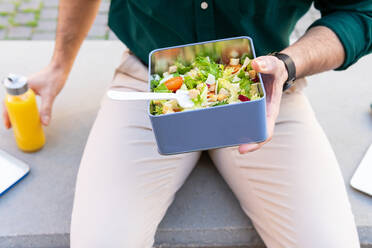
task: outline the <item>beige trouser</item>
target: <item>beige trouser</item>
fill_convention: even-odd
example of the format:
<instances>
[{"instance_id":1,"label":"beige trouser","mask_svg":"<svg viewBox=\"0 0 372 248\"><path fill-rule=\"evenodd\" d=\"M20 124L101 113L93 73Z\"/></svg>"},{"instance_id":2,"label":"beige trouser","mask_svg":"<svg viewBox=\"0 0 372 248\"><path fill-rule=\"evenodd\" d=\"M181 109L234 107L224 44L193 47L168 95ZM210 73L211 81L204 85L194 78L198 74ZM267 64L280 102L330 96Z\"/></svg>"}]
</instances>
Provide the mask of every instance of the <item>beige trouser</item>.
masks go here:
<instances>
[{"instance_id":1,"label":"beige trouser","mask_svg":"<svg viewBox=\"0 0 372 248\"><path fill-rule=\"evenodd\" d=\"M360 247L353 217L338 164L327 138L318 123L307 99L301 91L296 91L289 94L284 94L279 117L277 121L273 140L257 151L242 155L238 153L237 147L210 150L209 153L215 165L238 199L244 212L248 215L267 246L271 248L355 248ZM152 248L157 227L173 200L176 192L182 185L199 158L200 152L166 156L159 155L147 113L147 103L138 101L134 102L112 101L105 96L90 134L81 163L78 176L72 217L71 236L71 248ZM121 87L129 91L147 91L147 68L134 56L125 51L121 65L117 68L113 82L109 87Z\"/></svg>"}]
</instances>

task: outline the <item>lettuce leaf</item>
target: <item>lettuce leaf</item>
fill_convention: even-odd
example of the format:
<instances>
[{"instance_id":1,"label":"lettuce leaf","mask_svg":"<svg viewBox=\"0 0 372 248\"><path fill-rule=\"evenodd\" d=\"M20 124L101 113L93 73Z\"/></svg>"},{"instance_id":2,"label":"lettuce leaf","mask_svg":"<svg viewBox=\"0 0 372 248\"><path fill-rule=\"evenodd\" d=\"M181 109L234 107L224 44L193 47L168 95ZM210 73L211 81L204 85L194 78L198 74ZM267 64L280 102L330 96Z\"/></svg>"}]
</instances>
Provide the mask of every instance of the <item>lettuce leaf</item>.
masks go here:
<instances>
[{"instance_id":1,"label":"lettuce leaf","mask_svg":"<svg viewBox=\"0 0 372 248\"><path fill-rule=\"evenodd\" d=\"M197 86L198 82L197 80L193 79L189 76L185 76L184 79L184 83L187 87L189 89L193 89Z\"/></svg>"},{"instance_id":2,"label":"lettuce leaf","mask_svg":"<svg viewBox=\"0 0 372 248\"><path fill-rule=\"evenodd\" d=\"M249 92L251 87L251 81L246 78L242 78L244 79L241 79L239 83L240 85L240 87L241 89L247 91L245 92Z\"/></svg>"},{"instance_id":3,"label":"lettuce leaf","mask_svg":"<svg viewBox=\"0 0 372 248\"><path fill-rule=\"evenodd\" d=\"M192 69L192 66L191 65L187 66L186 66L180 62L178 61L177 61L173 64L177 66L177 72L180 74L184 74L188 72Z\"/></svg>"},{"instance_id":4,"label":"lettuce leaf","mask_svg":"<svg viewBox=\"0 0 372 248\"><path fill-rule=\"evenodd\" d=\"M160 81L155 80L151 80L151 84L150 82L151 86L151 88L152 90L156 88L158 86L159 82Z\"/></svg>"},{"instance_id":5,"label":"lettuce leaf","mask_svg":"<svg viewBox=\"0 0 372 248\"><path fill-rule=\"evenodd\" d=\"M169 90L163 82L162 84L158 85L156 88L155 87L153 91L159 93L169 93L173 92Z\"/></svg>"},{"instance_id":6,"label":"lettuce leaf","mask_svg":"<svg viewBox=\"0 0 372 248\"><path fill-rule=\"evenodd\" d=\"M222 67L218 64L217 64L213 61L212 61L207 57L203 57L199 56L197 57L196 58L194 64L200 71L202 75L202 78L201 78L203 82L207 79L208 75L208 74L212 74L217 79L222 77L223 73L223 67Z\"/></svg>"},{"instance_id":7,"label":"lettuce leaf","mask_svg":"<svg viewBox=\"0 0 372 248\"><path fill-rule=\"evenodd\" d=\"M192 99L191 99L197 107L203 106L208 102L207 98L208 92L208 88L205 84L204 86L201 90L201 91L196 98Z\"/></svg>"},{"instance_id":8,"label":"lettuce leaf","mask_svg":"<svg viewBox=\"0 0 372 248\"><path fill-rule=\"evenodd\" d=\"M229 101L225 100L223 101L222 101L212 105L212 107L216 106L225 105L229 103L227 102Z\"/></svg>"},{"instance_id":9,"label":"lettuce leaf","mask_svg":"<svg viewBox=\"0 0 372 248\"><path fill-rule=\"evenodd\" d=\"M158 74L153 74L155 75L151 75L150 86L151 86L151 90L152 90L158 86L160 82L161 78L162 79Z\"/></svg>"},{"instance_id":10,"label":"lettuce leaf","mask_svg":"<svg viewBox=\"0 0 372 248\"><path fill-rule=\"evenodd\" d=\"M244 70L240 70L240 71L237 76L242 79L245 78L246 78L245 73L245 71Z\"/></svg>"},{"instance_id":11,"label":"lettuce leaf","mask_svg":"<svg viewBox=\"0 0 372 248\"><path fill-rule=\"evenodd\" d=\"M159 115L163 114L163 105L161 104L156 104L152 102L150 106L150 113L154 115Z\"/></svg>"},{"instance_id":12,"label":"lettuce leaf","mask_svg":"<svg viewBox=\"0 0 372 248\"><path fill-rule=\"evenodd\" d=\"M245 78L241 79L239 83L240 85L241 90L240 94L247 96L249 98L251 98L250 94L251 86L251 81L249 79Z\"/></svg>"}]
</instances>

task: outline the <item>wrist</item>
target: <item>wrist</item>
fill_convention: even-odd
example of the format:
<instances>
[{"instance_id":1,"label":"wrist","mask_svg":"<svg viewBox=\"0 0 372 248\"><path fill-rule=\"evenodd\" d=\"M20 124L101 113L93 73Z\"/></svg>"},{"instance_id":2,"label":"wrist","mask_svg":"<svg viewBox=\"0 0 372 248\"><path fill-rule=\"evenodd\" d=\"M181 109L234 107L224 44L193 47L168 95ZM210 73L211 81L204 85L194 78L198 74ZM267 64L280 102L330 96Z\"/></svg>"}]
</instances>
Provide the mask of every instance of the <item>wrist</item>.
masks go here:
<instances>
[{"instance_id":1,"label":"wrist","mask_svg":"<svg viewBox=\"0 0 372 248\"><path fill-rule=\"evenodd\" d=\"M54 72L62 76L67 77L70 71L70 66L67 65L67 63L65 63L58 61L54 59L52 59L49 65L49 68Z\"/></svg>"},{"instance_id":2,"label":"wrist","mask_svg":"<svg viewBox=\"0 0 372 248\"><path fill-rule=\"evenodd\" d=\"M282 53L288 55L292 60L294 64L296 69L296 73L295 77L298 78L302 77L302 69L304 61L303 60L303 56L302 56L295 51L291 45L278 53Z\"/></svg>"}]
</instances>

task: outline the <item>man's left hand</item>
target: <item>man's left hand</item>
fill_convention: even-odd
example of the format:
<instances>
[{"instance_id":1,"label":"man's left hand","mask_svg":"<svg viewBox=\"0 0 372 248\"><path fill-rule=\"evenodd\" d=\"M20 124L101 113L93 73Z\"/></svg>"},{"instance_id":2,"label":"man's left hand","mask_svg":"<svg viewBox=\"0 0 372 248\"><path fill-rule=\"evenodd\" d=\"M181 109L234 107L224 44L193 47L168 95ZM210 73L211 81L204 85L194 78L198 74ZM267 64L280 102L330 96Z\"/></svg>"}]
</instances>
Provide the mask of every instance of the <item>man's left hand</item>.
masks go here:
<instances>
[{"instance_id":1,"label":"man's left hand","mask_svg":"<svg viewBox=\"0 0 372 248\"><path fill-rule=\"evenodd\" d=\"M268 137L265 141L258 143L244 144L239 146L239 151L241 154L254 151L259 149L265 144L271 140L274 132L275 123L279 113L280 104L282 95L283 85L288 77L287 71L283 62L277 58L273 56L262 56L257 58L252 61L252 68L258 72L262 74L266 95L267 122Z\"/></svg>"}]
</instances>

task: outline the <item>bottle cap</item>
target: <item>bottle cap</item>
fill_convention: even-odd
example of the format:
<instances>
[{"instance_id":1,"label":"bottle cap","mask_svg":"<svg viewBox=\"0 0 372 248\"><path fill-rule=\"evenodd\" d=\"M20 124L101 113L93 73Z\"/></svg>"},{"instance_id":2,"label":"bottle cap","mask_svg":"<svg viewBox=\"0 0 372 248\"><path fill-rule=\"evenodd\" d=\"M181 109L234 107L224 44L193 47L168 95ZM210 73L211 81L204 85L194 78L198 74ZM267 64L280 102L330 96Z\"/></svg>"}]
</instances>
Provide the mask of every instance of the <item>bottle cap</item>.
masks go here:
<instances>
[{"instance_id":1,"label":"bottle cap","mask_svg":"<svg viewBox=\"0 0 372 248\"><path fill-rule=\"evenodd\" d=\"M27 78L23 76L12 74L10 73L3 81L3 83L5 87L8 94L13 95L19 95L23 94L28 91Z\"/></svg>"}]
</instances>

